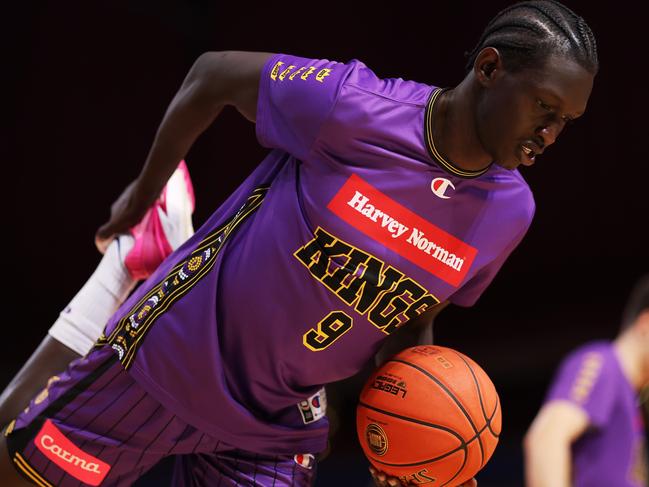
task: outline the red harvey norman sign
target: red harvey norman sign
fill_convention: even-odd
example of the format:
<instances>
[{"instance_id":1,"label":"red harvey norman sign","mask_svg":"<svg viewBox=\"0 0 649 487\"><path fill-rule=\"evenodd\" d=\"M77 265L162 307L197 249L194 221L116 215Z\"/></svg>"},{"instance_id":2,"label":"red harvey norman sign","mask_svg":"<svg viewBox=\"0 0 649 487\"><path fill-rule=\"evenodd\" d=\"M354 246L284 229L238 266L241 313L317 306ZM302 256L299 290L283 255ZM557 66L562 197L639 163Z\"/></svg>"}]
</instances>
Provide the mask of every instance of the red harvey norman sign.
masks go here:
<instances>
[{"instance_id":1,"label":"red harvey norman sign","mask_svg":"<svg viewBox=\"0 0 649 487\"><path fill-rule=\"evenodd\" d=\"M477 254L478 250L429 222L384 194L355 174L351 176L329 203L328 208L339 217L357 229L435 276L456 287L462 283Z\"/></svg>"}]
</instances>

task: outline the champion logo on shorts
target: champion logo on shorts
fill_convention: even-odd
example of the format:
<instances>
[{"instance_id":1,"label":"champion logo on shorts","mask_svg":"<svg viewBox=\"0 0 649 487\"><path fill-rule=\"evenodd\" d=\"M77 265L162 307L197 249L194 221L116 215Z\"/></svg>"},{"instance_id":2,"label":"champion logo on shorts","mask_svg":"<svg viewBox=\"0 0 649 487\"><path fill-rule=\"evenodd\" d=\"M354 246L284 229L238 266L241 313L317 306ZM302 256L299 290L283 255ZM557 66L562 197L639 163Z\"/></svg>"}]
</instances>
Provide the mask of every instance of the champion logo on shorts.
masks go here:
<instances>
[{"instance_id":1,"label":"champion logo on shorts","mask_svg":"<svg viewBox=\"0 0 649 487\"><path fill-rule=\"evenodd\" d=\"M60 430L49 420L47 420L34 440L35 446L50 460L66 472L75 478L87 484L94 486L100 485L103 480L111 468L108 464L83 451L66 438Z\"/></svg>"},{"instance_id":2,"label":"champion logo on shorts","mask_svg":"<svg viewBox=\"0 0 649 487\"><path fill-rule=\"evenodd\" d=\"M314 455L310 454L298 454L294 455L294 461L299 465L303 467L311 470L315 462L315 458Z\"/></svg>"}]
</instances>

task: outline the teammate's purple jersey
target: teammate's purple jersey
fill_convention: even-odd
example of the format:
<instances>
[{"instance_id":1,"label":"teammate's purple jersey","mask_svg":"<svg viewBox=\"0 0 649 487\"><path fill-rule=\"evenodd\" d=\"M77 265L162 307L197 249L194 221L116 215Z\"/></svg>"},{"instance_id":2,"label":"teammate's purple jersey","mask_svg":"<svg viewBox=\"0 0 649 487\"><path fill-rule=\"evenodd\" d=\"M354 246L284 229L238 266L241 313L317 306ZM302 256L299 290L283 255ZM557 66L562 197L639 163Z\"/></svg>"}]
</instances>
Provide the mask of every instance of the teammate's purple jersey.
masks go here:
<instances>
[{"instance_id":1,"label":"teammate's purple jersey","mask_svg":"<svg viewBox=\"0 0 649 487\"><path fill-rule=\"evenodd\" d=\"M463 171L440 157L430 133L432 107L440 91L427 85L400 79L380 79L359 60L346 64L277 54L268 61L260 81L256 131L261 144L274 150L189 241L171 255L110 320L105 341L117 350L124 364L147 391L189 423L245 450L277 453L316 452L325 448L327 425L319 395L305 402L325 384L355 374L375 353L383 340L401 324L445 299L464 306L473 304L526 232L535 208L530 190L518 172L493 166L487 171Z\"/></svg>"},{"instance_id":2,"label":"teammate's purple jersey","mask_svg":"<svg viewBox=\"0 0 649 487\"><path fill-rule=\"evenodd\" d=\"M546 401L566 400L583 409L588 416L591 427L572 446L574 486L579 487L613 486L618 487L644 487L648 486L646 447L643 421L636 394L623 372L613 347L610 342L593 342L577 349L564 360L552 384Z\"/></svg>"}]
</instances>

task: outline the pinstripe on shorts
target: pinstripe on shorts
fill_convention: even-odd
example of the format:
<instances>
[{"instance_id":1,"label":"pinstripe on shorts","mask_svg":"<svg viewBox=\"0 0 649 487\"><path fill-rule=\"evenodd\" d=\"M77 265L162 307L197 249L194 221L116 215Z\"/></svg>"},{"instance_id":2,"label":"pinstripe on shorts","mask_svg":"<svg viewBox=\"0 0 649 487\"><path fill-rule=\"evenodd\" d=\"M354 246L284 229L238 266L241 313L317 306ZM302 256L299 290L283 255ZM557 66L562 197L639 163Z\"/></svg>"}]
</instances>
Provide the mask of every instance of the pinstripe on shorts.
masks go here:
<instances>
[{"instance_id":1,"label":"pinstripe on shorts","mask_svg":"<svg viewBox=\"0 0 649 487\"><path fill-rule=\"evenodd\" d=\"M13 463L21 474L33 483L42 487L77 487L87 485L128 486L164 457L177 454L172 486L307 486L312 484L315 471L315 462L312 455L262 455L240 450L198 430L176 416L143 390L130 376L119 362L115 353L108 347L103 347L72 363L65 372L51 379L47 388L34 398L28 407L7 429L7 444Z\"/></svg>"}]
</instances>

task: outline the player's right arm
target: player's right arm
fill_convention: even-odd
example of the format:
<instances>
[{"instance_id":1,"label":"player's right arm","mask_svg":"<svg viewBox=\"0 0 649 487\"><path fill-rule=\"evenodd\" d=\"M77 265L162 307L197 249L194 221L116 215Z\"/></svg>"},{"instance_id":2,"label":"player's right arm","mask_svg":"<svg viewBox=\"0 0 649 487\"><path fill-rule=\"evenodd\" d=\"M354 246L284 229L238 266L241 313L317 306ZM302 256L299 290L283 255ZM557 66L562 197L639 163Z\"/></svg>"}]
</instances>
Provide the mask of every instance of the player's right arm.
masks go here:
<instances>
[{"instance_id":1,"label":"player's right arm","mask_svg":"<svg viewBox=\"0 0 649 487\"><path fill-rule=\"evenodd\" d=\"M556 400L546 403L540 410L530 427L524 439L526 483L527 487L570 487L572 483L572 466L571 445L589 428L589 419L587 414L583 409L568 401Z\"/></svg>"},{"instance_id":2,"label":"player's right arm","mask_svg":"<svg viewBox=\"0 0 649 487\"><path fill-rule=\"evenodd\" d=\"M112 206L110 220L98 229L96 236L96 245L103 252L114 235L125 232L140 220L156 198L175 169L179 160L183 159L196 139L213 121L227 104L233 106L250 121L255 121L260 78L263 68L271 53L257 52L223 51L205 53L196 60L169 106L159 127L143 168L137 179L130 184Z\"/></svg>"}]
</instances>

